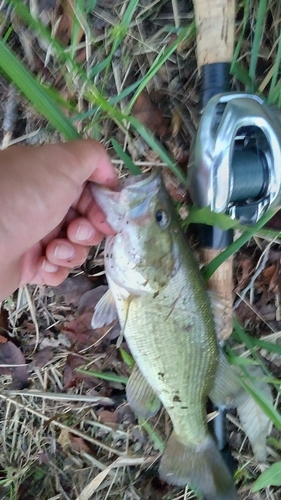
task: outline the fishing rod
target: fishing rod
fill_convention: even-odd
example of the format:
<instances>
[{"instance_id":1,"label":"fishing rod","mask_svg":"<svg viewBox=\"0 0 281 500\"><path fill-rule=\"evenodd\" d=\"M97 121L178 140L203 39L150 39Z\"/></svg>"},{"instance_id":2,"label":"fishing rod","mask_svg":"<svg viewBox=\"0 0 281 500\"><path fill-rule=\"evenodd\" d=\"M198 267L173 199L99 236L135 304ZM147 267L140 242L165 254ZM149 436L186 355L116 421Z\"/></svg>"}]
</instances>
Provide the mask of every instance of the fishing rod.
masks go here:
<instances>
[{"instance_id":1,"label":"fishing rod","mask_svg":"<svg viewBox=\"0 0 281 500\"><path fill-rule=\"evenodd\" d=\"M197 58L201 81L201 99L202 113L195 140L189 166L189 177L190 191L194 204L199 208L210 207L213 212L225 213L247 225L257 222L268 209L280 206L281 202L281 110L267 105L259 96L244 93L230 92L230 63L233 56L235 16L235 0L194 0L195 17L197 30ZM221 347L232 332L233 263L231 258L223 263L211 278L208 284L214 295L214 315ZM199 241L201 245L204 263L207 264L233 241L233 231L224 231L219 228L206 225L198 225ZM227 434L225 428L225 412L221 410L214 422L214 432L221 452L227 449ZM226 452L226 461L233 470L230 455Z\"/></svg>"},{"instance_id":2,"label":"fishing rod","mask_svg":"<svg viewBox=\"0 0 281 500\"><path fill-rule=\"evenodd\" d=\"M200 107L203 112L207 108L212 97L230 91L231 87L230 67L234 49L235 9L235 0L194 0L195 19L197 35L197 64L201 81L200 90ZM233 295L233 258L228 258L216 271L208 282L208 287L212 292L214 299L212 303L217 334L222 346L227 338L231 335L233 326L232 321ZM209 199L214 196L211 185L215 168L214 155L209 156L209 170L205 169L205 156L204 146L207 150L211 145L210 141L205 145L202 132L211 133L212 129L209 125L205 128L201 120L197 134L189 166L190 193L196 206L213 206ZM196 229L203 261L205 265L210 262L233 241L233 230L224 231L217 227L200 224ZM226 427L226 411L219 408L217 417L213 420L213 430L219 449L232 474L236 468L230 452ZM219 181L223 183L224 178L223 174Z\"/></svg>"},{"instance_id":3,"label":"fishing rod","mask_svg":"<svg viewBox=\"0 0 281 500\"><path fill-rule=\"evenodd\" d=\"M194 0L195 19L197 34L197 63L201 80L200 95L200 106L202 111L204 110L213 96L230 91L231 83L230 66L234 49L235 0ZM215 311L215 316L219 338L224 342L230 335L232 331L232 293L233 289L232 270L232 258L224 262L211 278L208 283L208 287L212 290L217 298L217 303L220 311ZM200 132L203 126L199 126L189 168L190 191L195 205L199 206L209 206L209 198L214 193L210 193L210 182L214 170L213 155L210 160L211 164L208 172L202 171L201 160L205 158L202 150L204 146ZM233 230L224 231L217 227L205 225L198 225L197 230L204 263L207 264L233 241ZM207 196L208 200L206 205L203 205ZM207 173L208 179L203 180ZM211 146L208 142L205 147Z\"/></svg>"}]
</instances>

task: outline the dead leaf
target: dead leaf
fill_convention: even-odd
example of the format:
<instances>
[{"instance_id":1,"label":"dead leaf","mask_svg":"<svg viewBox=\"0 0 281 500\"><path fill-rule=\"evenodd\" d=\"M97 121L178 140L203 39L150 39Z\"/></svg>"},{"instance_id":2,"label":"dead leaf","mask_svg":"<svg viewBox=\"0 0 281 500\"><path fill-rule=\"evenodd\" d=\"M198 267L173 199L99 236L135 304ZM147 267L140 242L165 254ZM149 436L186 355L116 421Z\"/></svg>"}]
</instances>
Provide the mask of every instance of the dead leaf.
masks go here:
<instances>
[{"instance_id":1,"label":"dead leaf","mask_svg":"<svg viewBox=\"0 0 281 500\"><path fill-rule=\"evenodd\" d=\"M71 441L70 438L70 434L68 430L66 429L62 429L57 439L57 441L60 445L64 451L68 449L69 446Z\"/></svg>"},{"instance_id":2,"label":"dead leaf","mask_svg":"<svg viewBox=\"0 0 281 500\"><path fill-rule=\"evenodd\" d=\"M63 298L65 305L73 305L77 307L81 299L85 293L92 289L93 285L91 281L87 277L85 274L80 274L82 275L68 277L65 281L58 286L53 288L54 294L57 302L60 298Z\"/></svg>"},{"instance_id":3,"label":"dead leaf","mask_svg":"<svg viewBox=\"0 0 281 500\"><path fill-rule=\"evenodd\" d=\"M274 216L266 223L266 227L272 228L273 229L280 230L281 228L281 210L278 210L278 212L274 214Z\"/></svg>"},{"instance_id":4,"label":"dead leaf","mask_svg":"<svg viewBox=\"0 0 281 500\"><path fill-rule=\"evenodd\" d=\"M107 291L109 287L105 285L101 285L93 289L86 291L81 297L79 301L78 308L78 313L82 313L86 310L84 309L90 310L93 312L98 302L101 298Z\"/></svg>"},{"instance_id":5,"label":"dead leaf","mask_svg":"<svg viewBox=\"0 0 281 500\"><path fill-rule=\"evenodd\" d=\"M9 314L7 310L2 307L1 306L0 313L0 331L1 337L4 337L5 339L5 332L6 334L9 330ZM6 339L7 341L7 338Z\"/></svg>"},{"instance_id":6,"label":"dead leaf","mask_svg":"<svg viewBox=\"0 0 281 500\"><path fill-rule=\"evenodd\" d=\"M65 46L69 45L70 41L71 41L75 19L75 13L73 8L74 2L70 0L57 0L56 9L57 7L57 12L61 17L56 32L56 38ZM83 35L83 31L79 23L78 30L77 39L77 43L80 42Z\"/></svg>"},{"instance_id":7,"label":"dead leaf","mask_svg":"<svg viewBox=\"0 0 281 500\"><path fill-rule=\"evenodd\" d=\"M130 425L134 423L136 419L136 417L132 409L129 405L130 404L125 404L118 407L118 420L117 420L119 424Z\"/></svg>"},{"instance_id":8,"label":"dead leaf","mask_svg":"<svg viewBox=\"0 0 281 500\"><path fill-rule=\"evenodd\" d=\"M245 287L249 282L250 278L252 275L254 271L254 264L252 255L251 257L245 254L240 254L239 258L236 275L237 280L237 284L234 291L238 292L244 289Z\"/></svg>"},{"instance_id":9,"label":"dead leaf","mask_svg":"<svg viewBox=\"0 0 281 500\"><path fill-rule=\"evenodd\" d=\"M254 324L259 320L258 315L258 313L254 310L255 308L249 306L246 302L242 301L239 305L240 306L236 307L234 313L236 318L242 325L246 325L248 329L249 325L249 321L250 322Z\"/></svg>"},{"instance_id":10,"label":"dead leaf","mask_svg":"<svg viewBox=\"0 0 281 500\"><path fill-rule=\"evenodd\" d=\"M92 329L91 322L94 310L97 303L109 287L102 285L85 293L80 300L76 318L70 322L66 323L63 329L65 334L66 334L72 343L72 348L76 351L81 351L89 348L95 344L95 351L103 351L105 347L109 344L110 340L119 336L120 328L118 323L112 325L112 329L108 326L95 329Z\"/></svg>"},{"instance_id":11,"label":"dead leaf","mask_svg":"<svg viewBox=\"0 0 281 500\"><path fill-rule=\"evenodd\" d=\"M82 452L86 453L91 454L91 449L88 445L84 439L78 436L74 436L70 434L70 445L72 449L78 452Z\"/></svg>"},{"instance_id":12,"label":"dead leaf","mask_svg":"<svg viewBox=\"0 0 281 500\"><path fill-rule=\"evenodd\" d=\"M155 103L151 99L147 91L142 91L138 97L134 105L132 112L135 117L153 133L158 137L162 137L169 134L169 120L163 116L163 114Z\"/></svg>"},{"instance_id":13,"label":"dead leaf","mask_svg":"<svg viewBox=\"0 0 281 500\"><path fill-rule=\"evenodd\" d=\"M11 387L14 389L23 389L28 387L28 367L25 360L24 356L19 347L17 347L12 341L8 341L4 343L0 343L0 365L8 365L6 366L0 367L0 374L5 375L12 375L12 382Z\"/></svg>"},{"instance_id":14,"label":"dead leaf","mask_svg":"<svg viewBox=\"0 0 281 500\"><path fill-rule=\"evenodd\" d=\"M66 363L64 369L64 385L65 389L75 386L82 381L85 388L88 389L98 386L100 384L100 380L93 377L89 375L83 374L76 371L77 368L84 367L86 362L83 356L76 354L70 354L67 356Z\"/></svg>"},{"instance_id":15,"label":"dead leaf","mask_svg":"<svg viewBox=\"0 0 281 500\"><path fill-rule=\"evenodd\" d=\"M112 412L108 410L100 410L102 411L98 412L99 419L104 423L115 424L118 422L118 411L116 410L112 411Z\"/></svg>"},{"instance_id":16,"label":"dead leaf","mask_svg":"<svg viewBox=\"0 0 281 500\"><path fill-rule=\"evenodd\" d=\"M59 333L57 337L57 338L50 332L46 331L46 335L48 335L49 336L45 336L40 344L40 349L42 350L46 348L56 348L60 346L65 346L63 347L69 348L71 347L71 343L67 335L63 333Z\"/></svg>"},{"instance_id":17,"label":"dead leaf","mask_svg":"<svg viewBox=\"0 0 281 500\"><path fill-rule=\"evenodd\" d=\"M280 261L279 259L276 263L275 269L269 284L269 286L268 290L273 292L276 295L280 293L281 287L280 267Z\"/></svg>"},{"instance_id":18,"label":"dead leaf","mask_svg":"<svg viewBox=\"0 0 281 500\"><path fill-rule=\"evenodd\" d=\"M270 283L276 270L276 263L271 263L273 264L270 264L263 270L259 276L256 281L256 288L258 292L267 292L269 288Z\"/></svg>"},{"instance_id":19,"label":"dead leaf","mask_svg":"<svg viewBox=\"0 0 281 500\"><path fill-rule=\"evenodd\" d=\"M186 188L178 179L175 175L168 171L168 169L163 169L163 174L165 186L170 195L173 200L181 202L185 202L185 201L189 200L189 195Z\"/></svg>"},{"instance_id":20,"label":"dead leaf","mask_svg":"<svg viewBox=\"0 0 281 500\"><path fill-rule=\"evenodd\" d=\"M39 351L33 354L32 364L33 362L34 366L41 368L43 367L52 359L53 355L53 350L50 348L52 347L45 347Z\"/></svg>"}]
</instances>

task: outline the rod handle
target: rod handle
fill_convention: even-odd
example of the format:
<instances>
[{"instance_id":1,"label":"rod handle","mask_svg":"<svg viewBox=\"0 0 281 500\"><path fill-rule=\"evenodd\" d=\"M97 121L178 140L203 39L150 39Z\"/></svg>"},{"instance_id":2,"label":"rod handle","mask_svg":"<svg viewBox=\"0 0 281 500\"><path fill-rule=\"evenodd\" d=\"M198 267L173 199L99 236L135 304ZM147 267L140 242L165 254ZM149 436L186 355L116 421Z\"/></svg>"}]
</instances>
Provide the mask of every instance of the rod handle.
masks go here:
<instances>
[{"instance_id":1,"label":"rod handle","mask_svg":"<svg viewBox=\"0 0 281 500\"><path fill-rule=\"evenodd\" d=\"M197 61L199 72L204 65L218 63L230 63L232 59L234 48L235 12L235 0L194 0L195 19L197 32Z\"/></svg>"},{"instance_id":2,"label":"rod handle","mask_svg":"<svg viewBox=\"0 0 281 500\"><path fill-rule=\"evenodd\" d=\"M207 287L210 292L211 303L214 315L217 337L220 344L223 345L232 333L233 327L233 257L230 257L221 264L208 281ZM205 265L212 261L215 257L221 253L222 249L202 248L202 259Z\"/></svg>"}]
</instances>

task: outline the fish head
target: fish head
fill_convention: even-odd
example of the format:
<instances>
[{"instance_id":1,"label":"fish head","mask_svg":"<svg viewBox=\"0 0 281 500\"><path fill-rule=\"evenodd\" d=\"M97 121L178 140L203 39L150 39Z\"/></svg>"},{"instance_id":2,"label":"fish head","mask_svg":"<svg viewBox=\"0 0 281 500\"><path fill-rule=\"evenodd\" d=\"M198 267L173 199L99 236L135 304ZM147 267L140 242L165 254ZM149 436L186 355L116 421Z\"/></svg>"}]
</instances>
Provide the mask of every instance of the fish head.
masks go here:
<instances>
[{"instance_id":1,"label":"fish head","mask_svg":"<svg viewBox=\"0 0 281 500\"><path fill-rule=\"evenodd\" d=\"M106 272L111 279L126 289L135 293L156 292L164 288L179 267L176 241L179 230L179 225L175 215L172 202L164 186L160 173L156 171L151 174L132 176L122 181L117 191L112 191L101 186L93 185L92 189L96 201L106 216L108 222L116 232L115 236L107 238L105 253L105 262Z\"/></svg>"}]
</instances>

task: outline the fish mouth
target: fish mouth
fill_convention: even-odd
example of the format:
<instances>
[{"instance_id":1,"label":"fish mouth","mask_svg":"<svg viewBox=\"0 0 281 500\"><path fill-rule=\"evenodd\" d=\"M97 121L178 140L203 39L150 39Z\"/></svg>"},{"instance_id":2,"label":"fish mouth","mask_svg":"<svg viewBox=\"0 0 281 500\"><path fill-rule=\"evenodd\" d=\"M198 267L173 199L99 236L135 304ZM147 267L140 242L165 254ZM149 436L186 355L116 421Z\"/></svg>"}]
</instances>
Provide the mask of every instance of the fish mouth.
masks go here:
<instances>
[{"instance_id":1,"label":"fish mouth","mask_svg":"<svg viewBox=\"0 0 281 500\"><path fill-rule=\"evenodd\" d=\"M123 226L123 220L129 209L137 206L149 196L150 197L157 193L161 183L161 178L158 171L151 172L153 173L136 175L125 178L120 181L115 192L109 189L99 185L92 183L91 188L95 201L104 213L110 226L117 232L121 230Z\"/></svg>"}]
</instances>

